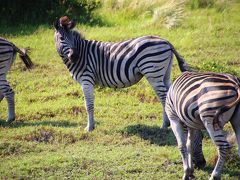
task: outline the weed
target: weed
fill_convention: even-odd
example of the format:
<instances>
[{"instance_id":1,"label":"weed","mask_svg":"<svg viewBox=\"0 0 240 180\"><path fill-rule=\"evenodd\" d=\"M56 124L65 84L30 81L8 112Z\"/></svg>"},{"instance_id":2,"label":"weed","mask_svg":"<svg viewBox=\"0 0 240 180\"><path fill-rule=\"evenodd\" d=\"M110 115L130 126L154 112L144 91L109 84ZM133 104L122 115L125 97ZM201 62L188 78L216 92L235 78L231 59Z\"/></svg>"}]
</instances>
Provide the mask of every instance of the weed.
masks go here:
<instances>
[{"instance_id":1,"label":"weed","mask_svg":"<svg viewBox=\"0 0 240 180\"><path fill-rule=\"evenodd\" d=\"M163 25L169 29L174 27L178 26L181 20L183 19L184 15L184 10L185 0L180 1L178 2L173 0L168 2L162 6L159 7L154 10L153 19L153 23L159 22L157 23Z\"/></svg>"},{"instance_id":2,"label":"weed","mask_svg":"<svg viewBox=\"0 0 240 180\"><path fill-rule=\"evenodd\" d=\"M80 138L76 137L73 133L64 133L61 131L57 131L53 128L42 127L38 127L37 129L33 131L28 134L22 136L20 135L15 138L15 139L39 143L58 143L71 144L76 142L77 140L82 139L86 139L81 136Z\"/></svg>"}]
</instances>

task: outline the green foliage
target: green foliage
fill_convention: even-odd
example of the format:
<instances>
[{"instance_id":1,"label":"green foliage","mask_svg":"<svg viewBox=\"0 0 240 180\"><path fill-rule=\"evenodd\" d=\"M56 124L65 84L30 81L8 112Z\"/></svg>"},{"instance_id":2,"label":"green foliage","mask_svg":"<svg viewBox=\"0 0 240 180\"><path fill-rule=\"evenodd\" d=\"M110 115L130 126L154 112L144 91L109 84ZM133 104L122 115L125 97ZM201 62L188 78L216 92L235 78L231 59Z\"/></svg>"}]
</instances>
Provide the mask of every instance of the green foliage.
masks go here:
<instances>
[{"instance_id":1,"label":"green foliage","mask_svg":"<svg viewBox=\"0 0 240 180\"><path fill-rule=\"evenodd\" d=\"M227 8L229 3L232 3L226 0L189 0L189 3L188 3L191 9L208 8L214 8L212 7L216 8L217 11L221 12L225 10Z\"/></svg>"},{"instance_id":2,"label":"green foliage","mask_svg":"<svg viewBox=\"0 0 240 180\"><path fill-rule=\"evenodd\" d=\"M101 17L102 20L109 25L116 25L120 23L127 23L130 21L135 20L139 20L143 18L147 18L151 19L153 17L154 11L157 8L163 5L166 1L164 0L144 1L146 0L104 0L103 2L102 0L101 8L99 9L95 12L97 16Z\"/></svg>"},{"instance_id":3,"label":"green foliage","mask_svg":"<svg viewBox=\"0 0 240 180\"><path fill-rule=\"evenodd\" d=\"M216 72L229 73L237 76L239 75L239 71L238 73L234 68L226 66L226 65L223 64L225 63L214 61L206 61L202 63L201 68L198 68L202 70L200 71L212 72Z\"/></svg>"},{"instance_id":4,"label":"green foliage","mask_svg":"<svg viewBox=\"0 0 240 180\"><path fill-rule=\"evenodd\" d=\"M51 24L55 19L55 18L59 17L63 15L68 15L75 18L83 23L92 23L94 20L91 15L92 10L99 6L100 1L96 0L50 0L52 1L46 0L24 0L26 1L18 0L0 0L0 13L4 16L0 20L0 24L10 26L22 24Z\"/></svg>"},{"instance_id":5,"label":"green foliage","mask_svg":"<svg viewBox=\"0 0 240 180\"><path fill-rule=\"evenodd\" d=\"M190 5L192 9L205 8L213 7L215 3L216 0L190 0Z\"/></svg>"}]
</instances>

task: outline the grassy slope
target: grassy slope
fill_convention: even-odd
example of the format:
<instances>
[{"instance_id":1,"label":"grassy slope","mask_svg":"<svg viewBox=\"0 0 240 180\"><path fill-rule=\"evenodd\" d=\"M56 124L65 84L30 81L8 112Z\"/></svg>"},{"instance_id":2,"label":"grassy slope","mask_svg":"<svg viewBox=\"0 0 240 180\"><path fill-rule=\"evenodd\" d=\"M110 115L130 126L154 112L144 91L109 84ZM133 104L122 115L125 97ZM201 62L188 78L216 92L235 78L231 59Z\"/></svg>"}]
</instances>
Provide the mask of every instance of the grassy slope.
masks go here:
<instances>
[{"instance_id":1,"label":"grassy slope","mask_svg":"<svg viewBox=\"0 0 240 180\"><path fill-rule=\"evenodd\" d=\"M182 175L182 167L179 152L176 146L175 138L170 129L166 131L160 130L162 109L155 96L154 92L145 80L130 88L118 90L96 88L95 95L95 105L96 131L87 134L83 130L86 125L86 113L84 108L83 95L79 85L71 79L55 50L53 39L53 29L44 26L36 27L23 27L16 29L0 30L2 35L20 46L29 46L33 48L31 56L37 67L30 72L25 71L21 62L17 59L10 72L8 78L16 93L16 105L17 121L9 128L4 122L7 112L5 99L1 104L0 110L1 114L0 139L0 179L17 178L50 178L55 179L59 178L106 179L180 179ZM159 24L151 23L151 19L147 15L142 18L125 19L121 14L109 12L109 16L104 15L103 11L96 12L102 16L106 25L95 27L80 25L78 27L88 39L95 39L103 41L117 41L148 34L161 36L169 40L186 59L189 63L202 70L207 71L230 72L240 76L240 61L239 57L240 51L240 18L239 14L240 4L233 3L223 12L219 13L214 9L202 9L193 11L187 10L185 18L180 27L170 30L166 29ZM201 179L206 179L213 167L215 154L215 148L208 137L204 141L204 150L207 160L207 167L203 170L195 170L195 176ZM234 147L234 153L225 167L223 174L223 179L236 179L239 175L240 163L236 159L236 151ZM180 74L175 61L172 76L173 80Z\"/></svg>"}]
</instances>

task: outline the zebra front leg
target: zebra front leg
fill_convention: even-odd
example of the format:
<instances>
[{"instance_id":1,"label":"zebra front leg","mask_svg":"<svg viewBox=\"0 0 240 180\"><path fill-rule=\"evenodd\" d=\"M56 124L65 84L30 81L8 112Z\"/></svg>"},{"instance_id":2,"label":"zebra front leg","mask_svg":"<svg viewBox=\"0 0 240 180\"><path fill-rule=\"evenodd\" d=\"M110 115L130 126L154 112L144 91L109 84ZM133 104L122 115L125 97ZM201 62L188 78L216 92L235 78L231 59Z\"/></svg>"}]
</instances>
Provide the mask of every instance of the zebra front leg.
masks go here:
<instances>
[{"instance_id":1,"label":"zebra front leg","mask_svg":"<svg viewBox=\"0 0 240 180\"><path fill-rule=\"evenodd\" d=\"M218 159L214 169L211 175L210 180L216 180L221 179L221 175L222 169L223 168L226 157L229 152L231 148L230 144L229 144L224 135L223 129L219 129L215 131L213 125L213 121L203 121L206 128L212 140L216 145L218 148Z\"/></svg>"},{"instance_id":2,"label":"zebra front leg","mask_svg":"<svg viewBox=\"0 0 240 180\"><path fill-rule=\"evenodd\" d=\"M2 95L6 98L8 106L8 117L7 122L10 123L14 121L15 119L15 107L14 92L9 84L6 80L1 80L0 89Z\"/></svg>"},{"instance_id":3,"label":"zebra front leg","mask_svg":"<svg viewBox=\"0 0 240 180\"><path fill-rule=\"evenodd\" d=\"M184 172L183 179L183 180L187 180L191 179L193 171L190 168L188 158L188 152L186 144L186 139L183 126L180 121L180 119L176 117L176 118L169 117L170 121L171 127L175 136L177 140L179 150L180 150L183 163Z\"/></svg>"},{"instance_id":4,"label":"zebra front leg","mask_svg":"<svg viewBox=\"0 0 240 180\"><path fill-rule=\"evenodd\" d=\"M93 130L94 128L94 96L93 94L94 88L92 84L84 84L83 86L82 84L82 89L84 94L85 102L85 106L87 111L88 117L88 124L86 128L84 129L89 132Z\"/></svg>"}]
</instances>

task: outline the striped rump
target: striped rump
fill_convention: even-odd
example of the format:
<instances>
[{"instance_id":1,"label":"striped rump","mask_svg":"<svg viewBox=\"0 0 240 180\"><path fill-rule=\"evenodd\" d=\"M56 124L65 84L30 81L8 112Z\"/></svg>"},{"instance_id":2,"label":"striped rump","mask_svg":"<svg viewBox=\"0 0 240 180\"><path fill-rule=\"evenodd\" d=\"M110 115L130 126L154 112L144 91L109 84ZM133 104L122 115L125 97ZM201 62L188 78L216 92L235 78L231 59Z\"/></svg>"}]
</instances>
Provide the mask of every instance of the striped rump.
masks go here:
<instances>
[{"instance_id":1,"label":"striped rump","mask_svg":"<svg viewBox=\"0 0 240 180\"><path fill-rule=\"evenodd\" d=\"M231 146L224 135L223 126L229 121L230 121L237 137L238 147L240 147L240 102L240 83L239 78L229 74L211 73L206 73L186 72L179 76L170 88L166 100L166 105L165 110L168 116L173 131L177 139L179 148L182 156L184 168L184 179L192 178L193 174L192 158L191 156L193 140L193 132L197 129L206 129L210 135L211 138L218 148L219 154L218 160L214 170L210 179L219 179L221 175L221 171L227 154ZM186 143L184 132L186 126L188 130L188 138ZM190 155L190 161L187 159ZM239 155L240 157L240 150L238 150Z\"/></svg>"},{"instance_id":2,"label":"striped rump","mask_svg":"<svg viewBox=\"0 0 240 180\"><path fill-rule=\"evenodd\" d=\"M19 53L20 57L24 63L27 68L27 69L31 69L33 66L33 64L28 54L29 49L20 49L12 43L7 40L3 38L0 38L0 102L4 97L7 99L8 107L8 120L6 120L10 123L15 120L15 111L14 96L14 92L6 79L7 74L11 67L16 57L16 53Z\"/></svg>"}]
</instances>

